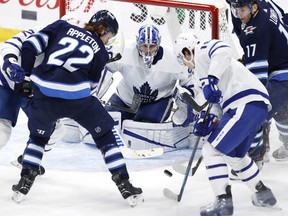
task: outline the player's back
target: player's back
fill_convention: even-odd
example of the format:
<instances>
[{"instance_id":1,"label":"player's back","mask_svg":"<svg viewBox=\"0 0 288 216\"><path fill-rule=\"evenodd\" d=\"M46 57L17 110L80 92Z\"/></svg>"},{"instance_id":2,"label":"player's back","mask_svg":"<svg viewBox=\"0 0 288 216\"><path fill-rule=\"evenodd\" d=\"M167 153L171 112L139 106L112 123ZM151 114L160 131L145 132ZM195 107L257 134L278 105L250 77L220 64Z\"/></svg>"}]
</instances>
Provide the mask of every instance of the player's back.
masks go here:
<instances>
[{"instance_id":1,"label":"player's back","mask_svg":"<svg viewBox=\"0 0 288 216\"><path fill-rule=\"evenodd\" d=\"M38 33L28 39L29 43L25 43L23 46L39 54L43 52L46 54L41 65L34 69L30 79L38 86L42 93L48 96L65 98L66 99L74 99L86 97L90 95L90 84L98 81L101 75L101 72L108 59L108 55L103 43L97 35L88 31L83 28L72 25L64 21L59 20L46 27Z\"/></svg>"}]
</instances>

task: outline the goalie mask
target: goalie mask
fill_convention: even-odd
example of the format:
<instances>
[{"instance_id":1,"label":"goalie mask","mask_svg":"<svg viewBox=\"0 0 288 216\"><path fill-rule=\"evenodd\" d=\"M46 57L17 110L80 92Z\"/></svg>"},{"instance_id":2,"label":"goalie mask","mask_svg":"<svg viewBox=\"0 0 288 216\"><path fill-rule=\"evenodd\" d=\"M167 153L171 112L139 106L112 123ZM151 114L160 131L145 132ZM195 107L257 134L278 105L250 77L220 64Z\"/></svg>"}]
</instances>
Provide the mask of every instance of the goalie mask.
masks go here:
<instances>
[{"instance_id":1,"label":"goalie mask","mask_svg":"<svg viewBox=\"0 0 288 216\"><path fill-rule=\"evenodd\" d=\"M137 41L137 47L139 54L139 55L143 57L144 64L149 68L150 68L156 55L158 51L160 46L161 36L159 35L159 31L155 26L151 25L145 25L140 28L138 32L138 36L136 37Z\"/></svg>"},{"instance_id":2,"label":"goalie mask","mask_svg":"<svg viewBox=\"0 0 288 216\"><path fill-rule=\"evenodd\" d=\"M195 64L194 63L194 50L196 45L200 42L198 38L194 33L190 32L191 33L182 33L177 37L175 42L174 45L174 51L176 54L178 63L181 65L185 65L188 66L188 64L192 66L190 67L194 68ZM185 57L185 53L191 56L191 59L187 60Z\"/></svg>"}]
</instances>

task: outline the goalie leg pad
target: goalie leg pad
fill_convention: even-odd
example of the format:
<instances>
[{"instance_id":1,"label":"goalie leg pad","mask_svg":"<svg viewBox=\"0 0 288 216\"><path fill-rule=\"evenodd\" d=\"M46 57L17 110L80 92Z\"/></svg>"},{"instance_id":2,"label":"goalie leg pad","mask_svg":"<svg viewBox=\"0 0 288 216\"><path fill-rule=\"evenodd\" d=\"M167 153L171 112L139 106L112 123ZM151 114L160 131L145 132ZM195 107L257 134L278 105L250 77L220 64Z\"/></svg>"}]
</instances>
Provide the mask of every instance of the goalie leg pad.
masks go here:
<instances>
[{"instance_id":1,"label":"goalie leg pad","mask_svg":"<svg viewBox=\"0 0 288 216\"><path fill-rule=\"evenodd\" d=\"M49 151L51 150L53 145L60 139L64 136L65 132L65 127L61 120L58 120L56 123L55 128L53 132L50 137L49 141L48 142L45 146L45 151Z\"/></svg>"},{"instance_id":2,"label":"goalie leg pad","mask_svg":"<svg viewBox=\"0 0 288 216\"><path fill-rule=\"evenodd\" d=\"M11 121L4 119L0 119L0 138L1 136L0 143L0 149L5 146L8 142L11 136L12 130L12 125Z\"/></svg>"},{"instance_id":3,"label":"goalie leg pad","mask_svg":"<svg viewBox=\"0 0 288 216\"><path fill-rule=\"evenodd\" d=\"M82 135L79 129L80 125L75 121L71 119L67 118L63 118L62 121L63 125L64 123L64 129L65 127L64 133L61 137L61 140L68 143L78 143L82 141ZM50 137L50 141L51 143L51 139Z\"/></svg>"},{"instance_id":4,"label":"goalie leg pad","mask_svg":"<svg viewBox=\"0 0 288 216\"><path fill-rule=\"evenodd\" d=\"M194 136L191 132L192 130L192 126L184 127L173 127L173 124L171 122L167 123L152 123L138 122L130 120L124 120L122 126L122 131L121 135L123 139L127 146L134 150L148 149L152 149L158 147L164 147L164 151L168 151L180 149L189 147L189 145Z\"/></svg>"}]
</instances>

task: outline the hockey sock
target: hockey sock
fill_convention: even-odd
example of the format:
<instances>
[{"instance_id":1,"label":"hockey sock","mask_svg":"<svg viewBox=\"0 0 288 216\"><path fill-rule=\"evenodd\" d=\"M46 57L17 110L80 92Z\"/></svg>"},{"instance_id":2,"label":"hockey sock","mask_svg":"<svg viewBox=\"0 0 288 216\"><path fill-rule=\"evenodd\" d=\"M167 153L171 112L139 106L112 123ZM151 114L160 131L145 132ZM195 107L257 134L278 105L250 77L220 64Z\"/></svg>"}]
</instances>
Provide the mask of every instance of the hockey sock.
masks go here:
<instances>
[{"instance_id":1,"label":"hockey sock","mask_svg":"<svg viewBox=\"0 0 288 216\"><path fill-rule=\"evenodd\" d=\"M102 150L103 157L105 162L108 168L108 169L112 175L116 174L116 173L120 174L122 179L129 179L129 175L127 170L125 161L121 152L117 144L109 144L100 149Z\"/></svg>"},{"instance_id":2,"label":"hockey sock","mask_svg":"<svg viewBox=\"0 0 288 216\"><path fill-rule=\"evenodd\" d=\"M230 157L226 156L225 155L225 159L228 165L232 166L231 167L245 184L252 190L250 191L256 192L256 191L255 187L260 180L259 170L255 162L247 155L243 158Z\"/></svg>"},{"instance_id":3,"label":"hockey sock","mask_svg":"<svg viewBox=\"0 0 288 216\"><path fill-rule=\"evenodd\" d=\"M228 184L229 179L228 176L228 168L222 156L212 156L210 157L205 159L205 156L204 159L205 163L209 181L211 185L215 195L218 196L226 193L226 188Z\"/></svg>"}]
</instances>

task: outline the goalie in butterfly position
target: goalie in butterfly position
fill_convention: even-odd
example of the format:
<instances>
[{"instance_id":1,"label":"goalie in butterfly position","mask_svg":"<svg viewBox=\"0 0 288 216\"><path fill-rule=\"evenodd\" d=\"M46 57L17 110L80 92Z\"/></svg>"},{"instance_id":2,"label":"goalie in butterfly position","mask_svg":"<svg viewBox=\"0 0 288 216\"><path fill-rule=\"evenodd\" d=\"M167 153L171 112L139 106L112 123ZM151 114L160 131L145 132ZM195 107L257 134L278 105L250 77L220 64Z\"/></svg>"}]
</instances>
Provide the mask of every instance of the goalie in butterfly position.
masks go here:
<instances>
[{"instance_id":1,"label":"goalie in butterfly position","mask_svg":"<svg viewBox=\"0 0 288 216\"><path fill-rule=\"evenodd\" d=\"M36 34L31 35L23 44L22 49L22 58L21 65L23 69L17 65L11 64L10 78L19 77L24 77L27 72L31 72L31 84L33 91L33 98L29 104L30 114L28 120L28 126L30 133L29 141L23 155L23 161L20 181L12 187L14 193L13 198L16 202L20 202L24 196L29 192L39 172L39 167L42 159L45 146L51 135L56 121L61 118L68 117L73 119L89 131L98 147L101 151L105 162L112 175L112 179L116 184L123 198L128 200L129 204L133 206L143 201L141 188L133 187L129 180L129 176L124 159L117 145L112 130L114 122L97 98L90 95L91 88L98 82L104 67L108 61L109 57L104 45L109 44L118 31L118 23L114 15L110 12L106 10L100 10L92 16L89 22L82 28L64 21L60 20L48 25ZM45 56L44 59L40 65L32 70L34 63L35 56L44 52Z\"/></svg>"},{"instance_id":2,"label":"goalie in butterfly position","mask_svg":"<svg viewBox=\"0 0 288 216\"><path fill-rule=\"evenodd\" d=\"M189 145L189 139L196 136L191 137L191 130L190 123L194 113L187 111L192 109L184 103L179 96L178 91L175 91L175 98L177 109L172 118L174 125L166 120L170 117L173 104L173 94L178 81L181 86L177 86L177 90L184 92L188 78L193 74L191 70L180 71L176 61L175 54L171 46L161 45L161 36L157 27L153 25L147 24L140 27L137 33L136 40L130 41L125 41L125 48L119 61L109 63L106 67L111 73L120 72L123 77L117 86L114 94L110 97L109 103L129 109L133 103L133 96L136 95L140 96L141 103L138 110L133 113L107 106L106 109L111 112L116 111L121 112L121 116L122 126L122 131L126 131L122 135L124 141L128 139L132 149L140 150L147 149L152 149L158 146L164 147L164 151L174 150L178 148L187 148ZM69 130L67 126L67 139L63 141L72 142ZM91 143L89 136L86 135L83 140L84 143ZM188 118L181 119L185 115L178 115L184 112ZM73 126L70 131L73 135Z\"/></svg>"},{"instance_id":3,"label":"goalie in butterfly position","mask_svg":"<svg viewBox=\"0 0 288 216\"><path fill-rule=\"evenodd\" d=\"M246 185L253 191L252 202L255 206L264 207L273 206L276 204L276 200L271 190L262 183L259 170L255 162L246 154L257 131L265 120L270 108L269 97L266 89L254 75L239 62L232 58L232 50L227 44L219 40L213 40L205 42L199 42L196 36L192 33L183 33L178 36L175 43L175 48L179 62L190 68L194 68L194 74L196 82L194 87L199 87L208 101L222 110L222 116L216 126L217 115L210 113L205 123L203 120L206 111L203 111L196 121L194 128L194 134L197 136L208 136L207 142L203 145L202 152L204 159L209 180L216 197L215 202L207 206L202 207L200 211L201 216L228 215L232 215L234 210L231 189L228 176L228 165L235 170L238 175Z\"/></svg>"}]
</instances>

